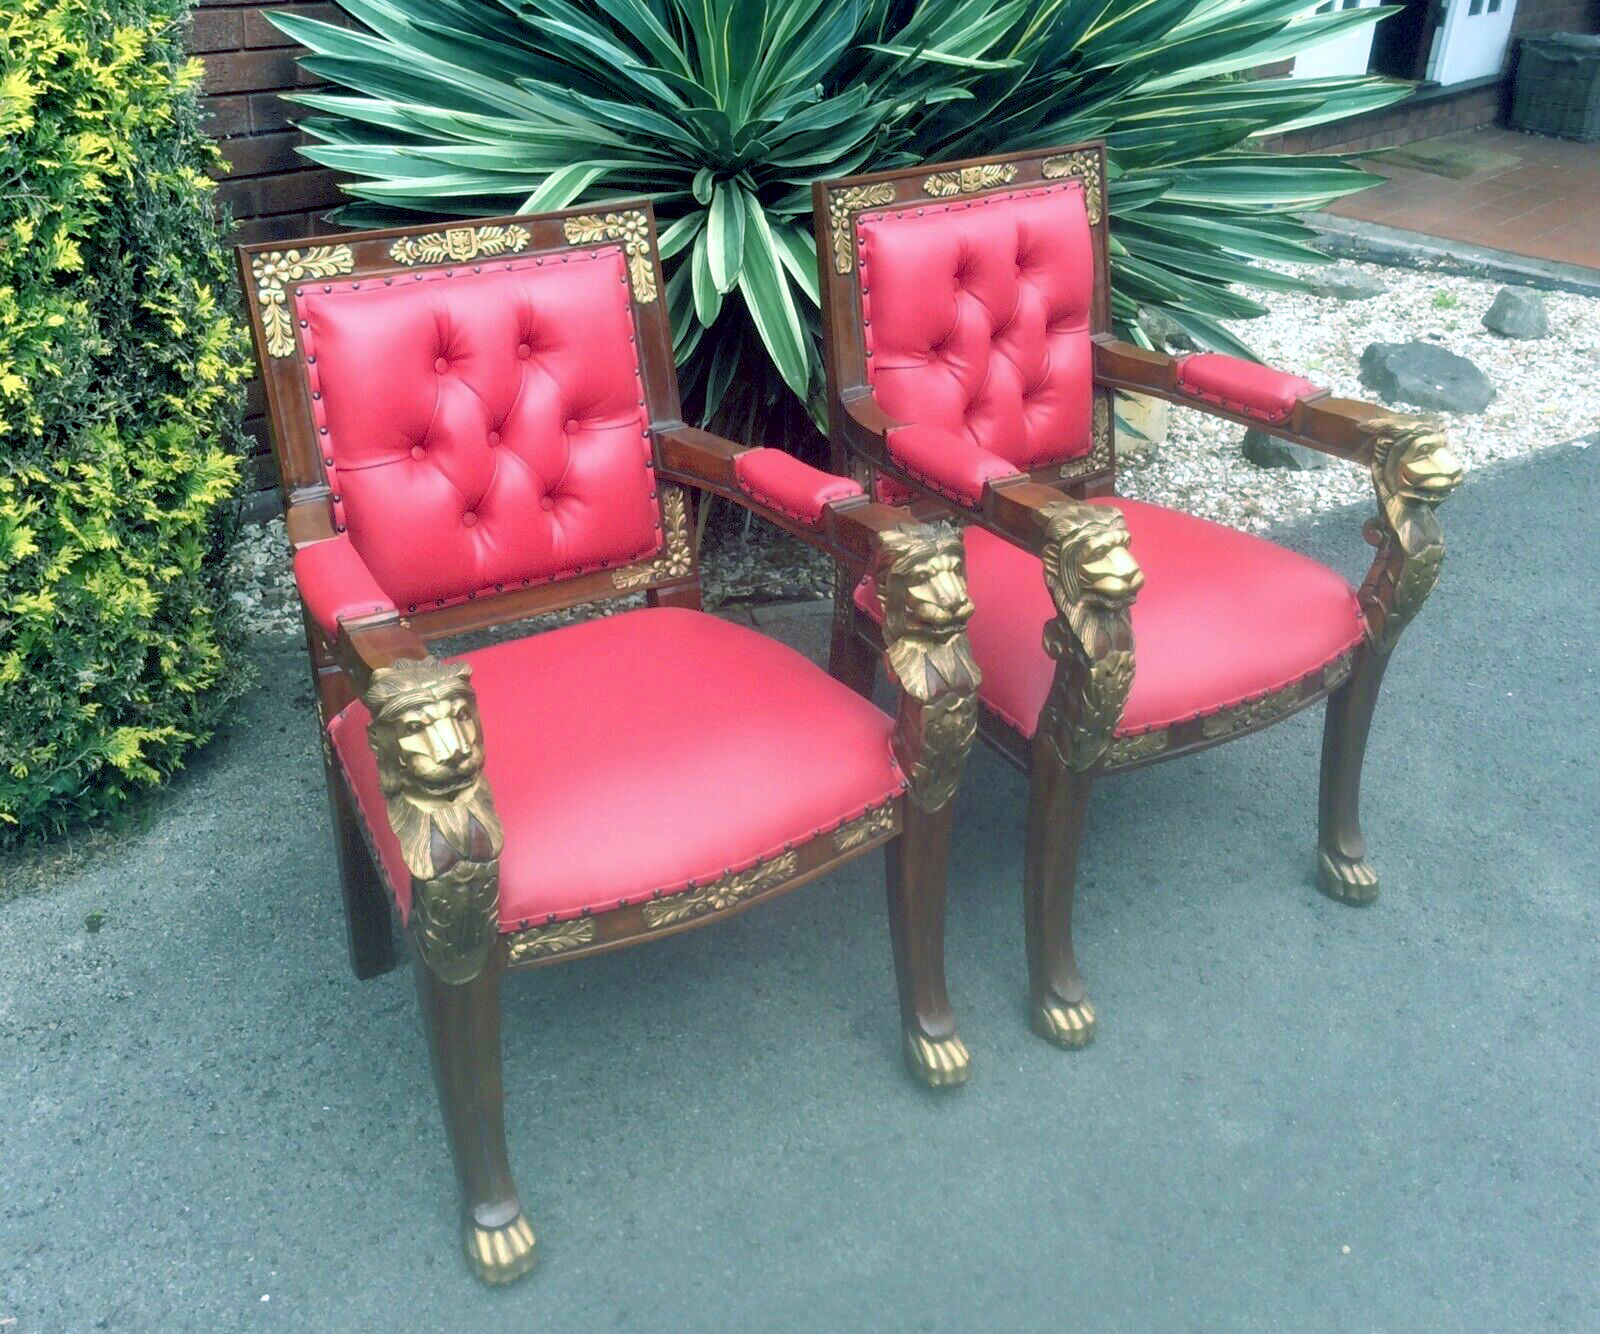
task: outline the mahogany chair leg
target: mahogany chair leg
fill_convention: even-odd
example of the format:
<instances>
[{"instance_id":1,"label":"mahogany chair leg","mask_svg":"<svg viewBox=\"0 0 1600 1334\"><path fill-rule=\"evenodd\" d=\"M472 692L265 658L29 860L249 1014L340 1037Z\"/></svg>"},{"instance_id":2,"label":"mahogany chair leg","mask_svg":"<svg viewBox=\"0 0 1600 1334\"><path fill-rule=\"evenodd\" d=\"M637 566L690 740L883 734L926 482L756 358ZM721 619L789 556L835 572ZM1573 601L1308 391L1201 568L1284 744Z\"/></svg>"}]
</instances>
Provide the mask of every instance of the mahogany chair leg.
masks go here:
<instances>
[{"instance_id":1,"label":"mahogany chair leg","mask_svg":"<svg viewBox=\"0 0 1600 1334\"><path fill-rule=\"evenodd\" d=\"M946 989L944 962L944 931L948 850L954 803L949 801L938 811L925 812L909 800L904 802L903 831L885 847L889 916L902 1021L905 1058L913 1075L932 1088L964 1084L970 1073L970 1054L956 1031L956 1022Z\"/></svg>"},{"instance_id":2,"label":"mahogany chair leg","mask_svg":"<svg viewBox=\"0 0 1600 1334\"><path fill-rule=\"evenodd\" d=\"M332 762L324 763L346 921L349 956L356 978L364 980L383 974L396 966L396 956L388 897L364 839L342 777Z\"/></svg>"},{"instance_id":3,"label":"mahogany chair leg","mask_svg":"<svg viewBox=\"0 0 1600 1334\"><path fill-rule=\"evenodd\" d=\"M850 621L835 617L833 624L830 645L828 669L831 676L868 700L873 698L880 651L856 634Z\"/></svg>"},{"instance_id":4,"label":"mahogany chair leg","mask_svg":"<svg viewBox=\"0 0 1600 1334\"><path fill-rule=\"evenodd\" d=\"M1322 892L1348 905L1368 905L1378 898L1379 879L1367 859L1367 848L1360 822L1360 782L1369 730L1388 656L1368 650L1361 653L1350 677L1327 700L1320 778L1317 883Z\"/></svg>"},{"instance_id":5,"label":"mahogany chair leg","mask_svg":"<svg viewBox=\"0 0 1600 1334\"><path fill-rule=\"evenodd\" d=\"M1033 748L1024 877L1025 933L1030 983L1030 1017L1035 1032L1061 1047L1076 1048L1090 1043L1096 1031L1096 1019L1077 966L1072 935L1072 917L1077 859L1092 778L1065 765L1042 735Z\"/></svg>"},{"instance_id":6,"label":"mahogany chair leg","mask_svg":"<svg viewBox=\"0 0 1600 1334\"><path fill-rule=\"evenodd\" d=\"M510 1282L530 1270L535 1257L535 1237L521 1207L508 1162L504 1129L499 990L502 967L498 949L480 975L464 985L444 984L413 949L414 974L439 1099L458 1182L462 1215L462 1240L468 1262L481 1279L494 1284Z\"/></svg>"}]
</instances>

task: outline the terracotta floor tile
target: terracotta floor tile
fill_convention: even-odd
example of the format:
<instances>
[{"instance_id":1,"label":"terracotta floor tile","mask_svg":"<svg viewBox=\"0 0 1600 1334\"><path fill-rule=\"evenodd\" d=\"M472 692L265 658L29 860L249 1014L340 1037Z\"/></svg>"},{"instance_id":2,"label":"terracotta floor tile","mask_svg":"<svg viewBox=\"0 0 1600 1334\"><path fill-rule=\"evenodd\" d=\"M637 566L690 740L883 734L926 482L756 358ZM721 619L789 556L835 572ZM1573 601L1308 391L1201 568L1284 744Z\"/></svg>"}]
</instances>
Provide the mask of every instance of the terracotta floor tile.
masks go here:
<instances>
[{"instance_id":1,"label":"terracotta floor tile","mask_svg":"<svg viewBox=\"0 0 1600 1334\"><path fill-rule=\"evenodd\" d=\"M1382 157L1365 159L1361 165L1390 178L1386 184L1334 203L1329 211L1351 218L1531 256L1600 268L1600 148L1496 128L1440 136L1453 142L1469 142L1490 151L1515 154L1519 162L1464 179L1444 177L1385 162Z\"/></svg>"}]
</instances>

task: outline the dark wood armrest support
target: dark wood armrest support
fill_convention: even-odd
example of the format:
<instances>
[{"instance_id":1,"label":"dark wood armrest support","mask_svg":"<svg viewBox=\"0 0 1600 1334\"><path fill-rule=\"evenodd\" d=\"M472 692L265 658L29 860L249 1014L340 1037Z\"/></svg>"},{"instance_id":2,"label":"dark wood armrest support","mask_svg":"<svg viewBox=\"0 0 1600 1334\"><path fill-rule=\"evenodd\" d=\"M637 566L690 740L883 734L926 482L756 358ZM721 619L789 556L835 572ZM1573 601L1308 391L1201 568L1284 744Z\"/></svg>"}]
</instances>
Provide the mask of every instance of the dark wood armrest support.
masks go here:
<instances>
[{"instance_id":1,"label":"dark wood armrest support","mask_svg":"<svg viewBox=\"0 0 1600 1334\"><path fill-rule=\"evenodd\" d=\"M907 511L871 502L854 487L855 493L821 504L815 521L764 502L740 484L735 461L752 450L698 428L678 425L661 429L656 434L658 469L665 478L725 496L849 566L860 569L872 560L881 534L917 521ZM828 479L831 475L818 472L818 478Z\"/></svg>"},{"instance_id":2,"label":"dark wood armrest support","mask_svg":"<svg viewBox=\"0 0 1600 1334\"><path fill-rule=\"evenodd\" d=\"M484 768L483 728L467 665L439 662L399 610L391 607L362 616L324 615L316 619L338 668L372 715L367 735L377 760L387 817L411 877L411 909L408 925L422 959L441 982L457 986L474 980L487 964L499 934L498 860L504 839ZM326 486L294 493L286 512L289 540L295 553L348 540L335 529ZM347 557L364 574L357 555Z\"/></svg>"},{"instance_id":3,"label":"dark wood armrest support","mask_svg":"<svg viewBox=\"0 0 1600 1334\"><path fill-rule=\"evenodd\" d=\"M1187 390L1179 383L1179 359L1104 335L1094 336L1094 372L1096 383L1111 388L1155 396L1246 425L1346 460L1369 465L1371 458L1370 422L1392 415L1388 410L1370 403L1323 394L1298 399L1283 421L1266 420L1250 414L1232 411Z\"/></svg>"}]
</instances>

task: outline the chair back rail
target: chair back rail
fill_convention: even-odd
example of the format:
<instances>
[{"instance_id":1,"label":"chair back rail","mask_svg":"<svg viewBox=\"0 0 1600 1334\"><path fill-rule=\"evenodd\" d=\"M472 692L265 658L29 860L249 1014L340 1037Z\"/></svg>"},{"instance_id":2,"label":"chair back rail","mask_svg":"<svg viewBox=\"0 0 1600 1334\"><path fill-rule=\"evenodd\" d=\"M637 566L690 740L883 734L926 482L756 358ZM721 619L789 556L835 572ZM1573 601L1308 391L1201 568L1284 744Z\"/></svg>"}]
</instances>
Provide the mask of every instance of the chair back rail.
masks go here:
<instances>
[{"instance_id":1,"label":"chair back rail","mask_svg":"<svg viewBox=\"0 0 1600 1334\"><path fill-rule=\"evenodd\" d=\"M625 198L544 215L429 224L238 247L237 254L265 389L273 449L294 545L347 533L409 625L425 640L460 633L582 603L647 591L685 600L699 595L691 524L683 489L655 478L653 435L681 420L663 280L656 257L654 216L649 201ZM580 344L584 338L605 339L614 352L606 375Z\"/></svg>"},{"instance_id":2,"label":"chair back rail","mask_svg":"<svg viewBox=\"0 0 1600 1334\"><path fill-rule=\"evenodd\" d=\"M813 186L814 223L818 244L830 434L835 470L861 472L870 463L852 443L850 405L874 398L875 379L886 379L870 364L874 338L873 290L863 282L863 232L879 245L895 222L927 232L934 213L955 213L937 243L957 262L965 265L993 217L984 205L1014 213L1032 207L1036 216L1022 220L1045 243L1051 216L1037 205L1046 192L1081 191L1088 244L1088 256L1071 254L1070 248L1047 244L1043 262L1065 266L1087 265L1087 271L1041 276L1059 286L1090 281L1079 393L1091 395L1090 439L1064 445L1061 460L1038 461L1050 452L1047 441L1036 439L1012 461L1032 480L1086 495L1111 493L1114 475L1110 391L1094 382L1089 340L1110 336L1111 317L1104 143L1097 141L1048 149L899 169L819 182ZM990 429L1003 436L1015 403L990 412ZM905 288L904 275L884 266L891 296ZM886 498L901 499L904 493L879 479ZM901 396L916 397L917 388L913 380ZM876 405L893 418L894 408L881 400ZM981 439L983 423L972 424Z\"/></svg>"}]
</instances>

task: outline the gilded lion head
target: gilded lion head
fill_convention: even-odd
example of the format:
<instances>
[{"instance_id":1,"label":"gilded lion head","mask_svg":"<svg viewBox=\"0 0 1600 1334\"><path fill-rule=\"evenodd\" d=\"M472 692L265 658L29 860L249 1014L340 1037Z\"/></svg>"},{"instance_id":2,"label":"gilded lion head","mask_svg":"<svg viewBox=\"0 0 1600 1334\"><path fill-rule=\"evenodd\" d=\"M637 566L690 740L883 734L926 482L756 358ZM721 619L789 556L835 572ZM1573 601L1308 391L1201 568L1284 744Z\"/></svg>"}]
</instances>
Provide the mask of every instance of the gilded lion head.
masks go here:
<instances>
[{"instance_id":1,"label":"gilded lion head","mask_svg":"<svg viewBox=\"0 0 1600 1334\"><path fill-rule=\"evenodd\" d=\"M363 699L373 717L367 736L375 754L385 795L437 801L448 799L474 783L482 773L484 758L481 730L467 664L444 664L430 657L418 660L405 658L374 672Z\"/></svg>"},{"instance_id":2,"label":"gilded lion head","mask_svg":"<svg viewBox=\"0 0 1600 1334\"><path fill-rule=\"evenodd\" d=\"M907 525L882 533L869 571L883 614L883 636L888 664L901 688L913 698L925 703L946 692L971 693L981 679L963 632L974 609L966 587L963 538L956 531L924 525Z\"/></svg>"},{"instance_id":3,"label":"gilded lion head","mask_svg":"<svg viewBox=\"0 0 1600 1334\"><path fill-rule=\"evenodd\" d=\"M1115 612L1129 607L1144 584L1143 573L1130 551L1131 539L1121 512L1112 507L1070 502L1051 504L1045 512L1047 535L1042 556L1046 582L1059 612L1064 615L1071 609L1093 606Z\"/></svg>"},{"instance_id":4,"label":"gilded lion head","mask_svg":"<svg viewBox=\"0 0 1600 1334\"><path fill-rule=\"evenodd\" d=\"M973 611L965 580L964 549L960 534L952 530L910 525L882 533L871 571L883 611L885 639L897 640L909 635L934 643L945 643L961 633Z\"/></svg>"},{"instance_id":5,"label":"gilded lion head","mask_svg":"<svg viewBox=\"0 0 1600 1334\"><path fill-rule=\"evenodd\" d=\"M1369 423L1373 436L1373 478L1381 494L1403 501L1436 505L1450 495L1463 480L1463 465L1449 447L1442 428L1427 419L1395 416Z\"/></svg>"}]
</instances>

